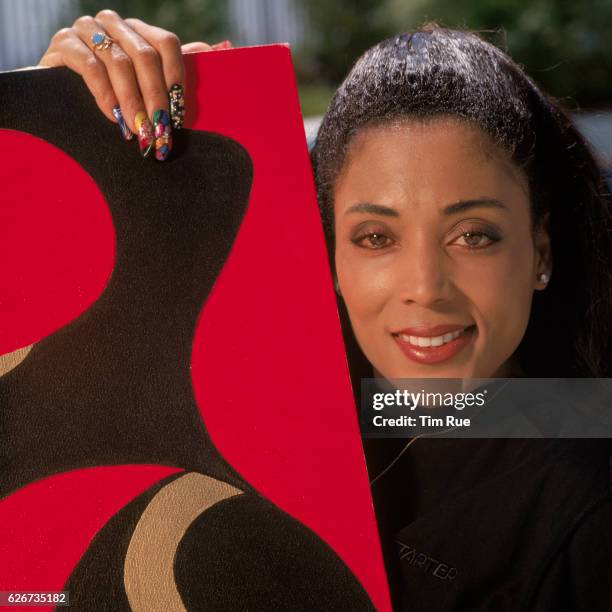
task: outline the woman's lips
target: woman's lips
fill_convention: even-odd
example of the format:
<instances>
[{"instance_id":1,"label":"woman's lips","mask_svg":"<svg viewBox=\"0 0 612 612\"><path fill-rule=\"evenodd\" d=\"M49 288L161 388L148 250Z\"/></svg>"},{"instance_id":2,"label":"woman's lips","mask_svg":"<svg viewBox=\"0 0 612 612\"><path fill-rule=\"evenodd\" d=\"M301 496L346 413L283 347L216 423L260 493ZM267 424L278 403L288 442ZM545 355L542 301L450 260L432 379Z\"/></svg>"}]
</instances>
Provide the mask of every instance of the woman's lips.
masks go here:
<instances>
[{"instance_id":1,"label":"woman's lips","mask_svg":"<svg viewBox=\"0 0 612 612\"><path fill-rule=\"evenodd\" d=\"M456 326L446 326L449 330L441 334L442 326L435 328L430 328L438 334L445 336L443 344L436 346L432 345L428 346L415 346L415 341L431 344L428 339L436 339L434 335L429 336L432 332L428 330L428 336L425 336L422 331L417 332L413 329L391 334L406 356L417 363L430 365L440 363L452 358L471 342L476 332L476 326L472 325L462 330ZM448 341L449 334L456 336ZM451 327L455 327L455 331L450 331ZM412 334L405 333L412 331ZM433 343L440 342L438 340Z\"/></svg>"}]
</instances>

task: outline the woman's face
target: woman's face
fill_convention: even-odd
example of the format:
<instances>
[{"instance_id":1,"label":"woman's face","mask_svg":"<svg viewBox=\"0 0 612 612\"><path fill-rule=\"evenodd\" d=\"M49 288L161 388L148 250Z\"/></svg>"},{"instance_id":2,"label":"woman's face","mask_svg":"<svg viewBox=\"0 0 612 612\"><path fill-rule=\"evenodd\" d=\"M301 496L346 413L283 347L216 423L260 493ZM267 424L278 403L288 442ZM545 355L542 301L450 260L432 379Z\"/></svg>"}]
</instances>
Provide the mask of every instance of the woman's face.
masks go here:
<instances>
[{"instance_id":1,"label":"woman's face","mask_svg":"<svg viewBox=\"0 0 612 612\"><path fill-rule=\"evenodd\" d=\"M512 375L512 356L526 331L534 289L545 288L537 277L543 272L550 273L550 246L546 231L532 232L528 186L524 174L477 128L457 120L444 118L424 122L410 121L379 127L365 128L354 137L333 193L336 241L335 262L340 293L344 299L357 340L378 375L388 378L436 377L445 378L481 378Z\"/></svg>"}]
</instances>

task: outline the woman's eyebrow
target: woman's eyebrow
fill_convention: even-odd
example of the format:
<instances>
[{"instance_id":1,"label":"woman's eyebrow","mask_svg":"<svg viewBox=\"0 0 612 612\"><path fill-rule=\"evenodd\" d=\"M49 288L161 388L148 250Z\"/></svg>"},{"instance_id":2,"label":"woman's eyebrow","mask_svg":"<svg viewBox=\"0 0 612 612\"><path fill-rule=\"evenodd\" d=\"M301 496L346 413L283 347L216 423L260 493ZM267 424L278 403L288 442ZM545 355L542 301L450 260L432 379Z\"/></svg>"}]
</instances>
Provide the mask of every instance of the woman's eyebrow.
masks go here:
<instances>
[{"instance_id":1,"label":"woman's eyebrow","mask_svg":"<svg viewBox=\"0 0 612 612\"><path fill-rule=\"evenodd\" d=\"M345 214L354 213L370 213L384 216L399 217L398 211L393 208L387 206L365 202L361 203L358 203L351 206L345 211Z\"/></svg>"},{"instance_id":2,"label":"woman's eyebrow","mask_svg":"<svg viewBox=\"0 0 612 612\"><path fill-rule=\"evenodd\" d=\"M472 208L479 207L499 208L500 209L508 210L508 207L500 201L493 198L480 198L480 199L460 201L446 206L440 212L445 215L450 215L466 211Z\"/></svg>"}]
</instances>

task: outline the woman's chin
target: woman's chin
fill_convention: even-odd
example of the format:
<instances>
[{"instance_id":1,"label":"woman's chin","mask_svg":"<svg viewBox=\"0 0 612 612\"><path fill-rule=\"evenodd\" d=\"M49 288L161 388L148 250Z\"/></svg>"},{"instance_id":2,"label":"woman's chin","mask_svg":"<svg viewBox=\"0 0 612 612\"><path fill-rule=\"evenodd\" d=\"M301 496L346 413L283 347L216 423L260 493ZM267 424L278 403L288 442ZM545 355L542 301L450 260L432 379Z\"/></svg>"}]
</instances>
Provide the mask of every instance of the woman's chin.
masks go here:
<instances>
[{"instance_id":1,"label":"woman's chin","mask_svg":"<svg viewBox=\"0 0 612 612\"><path fill-rule=\"evenodd\" d=\"M409 379L460 379L464 380L517 377L520 376L520 370L512 366L512 364L502 364L498 367L486 367L480 366L472 362L457 365L435 366L413 368L415 367L403 367L399 366L379 369L374 368L374 377L390 380Z\"/></svg>"},{"instance_id":2,"label":"woman's chin","mask_svg":"<svg viewBox=\"0 0 612 612\"><path fill-rule=\"evenodd\" d=\"M374 368L374 377L379 378L384 378L388 380L407 379L461 379L463 380L497 378L510 376L507 372L507 368L503 366L497 368L493 367L483 367L471 361L459 364L452 364L432 366L412 367L406 367L405 364L400 364L386 368Z\"/></svg>"}]
</instances>

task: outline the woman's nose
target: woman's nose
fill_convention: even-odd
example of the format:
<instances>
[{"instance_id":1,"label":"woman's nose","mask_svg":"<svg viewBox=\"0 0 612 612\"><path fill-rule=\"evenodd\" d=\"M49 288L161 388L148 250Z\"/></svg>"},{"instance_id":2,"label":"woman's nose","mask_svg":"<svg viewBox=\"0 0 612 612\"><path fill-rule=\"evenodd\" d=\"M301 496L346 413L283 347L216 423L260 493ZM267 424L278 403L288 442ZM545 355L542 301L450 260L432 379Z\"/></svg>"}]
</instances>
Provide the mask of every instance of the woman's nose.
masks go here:
<instances>
[{"instance_id":1,"label":"woman's nose","mask_svg":"<svg viewBox=\"0 0 612 612\"><path fill-rule=\"evenodd\" d=\"M397 296L404 303L414 303L424 307L430 307L449 300L452 292L452 283L450 277L450 266L446 259L444 250L436 243L426 236L419 239L415 239L411 245L407 245L398 264L396 279Z\"/></svg>"}]
</instances>

